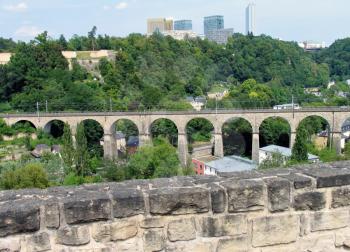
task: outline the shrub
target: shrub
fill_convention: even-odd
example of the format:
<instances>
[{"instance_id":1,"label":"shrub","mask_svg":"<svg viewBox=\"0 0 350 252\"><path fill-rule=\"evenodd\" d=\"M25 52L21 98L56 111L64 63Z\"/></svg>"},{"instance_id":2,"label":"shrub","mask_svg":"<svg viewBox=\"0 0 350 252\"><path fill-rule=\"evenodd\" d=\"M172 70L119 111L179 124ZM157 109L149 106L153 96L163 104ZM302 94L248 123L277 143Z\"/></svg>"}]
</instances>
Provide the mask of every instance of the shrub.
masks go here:
<instances>
[{"instance_id":1,"label":"shrub","mask_svg":"<svg viewBox=\"0 0 350 252\"><path fill-rule=\"evenodd\" d=\"M1 187L4 189L15 189L34 188L38 188L43 189L49 187L49 182L45 171L41 164L35 163L29 163L23 167L12 170L7 171L2 174L1 179Z\"/></svg>"},{"instance_id":2,"label":"shrub","mask_svg":"<svg viewBox=\"0 0 350 252\"><path fill-rule=\"evenodd\" d=\"M345 158L349 160L350 158L350 142L349 142L347 143L346 143L344 152Z\"/></svg>"},{"instance_id":3,"label":"shrub","mask_svg":"<svg viewBox=\"0 0 350 252\"><path fill-rule=\"evenodd\" d=\"M125 165L123 165L115 164L114 162L110 161L105 161L104 166L104 171L103 176L109 181L113 181L117 182L124 181L126 178L126 169Z\"/></svg>"},{"instance_id":4,"label":"shrub","mask_svg":"<svg viewBox=\"0 0 350 252\"><path fill-rule=\"evenodd\" d=\"M259 169L265 170L268 169L279 168L285 166L286 161L283 156L280 152L275 152L277 153L271 153L273 154L266 159L259 165Z\"/></svg>"},{"instance_id":5,"label":"shrub","mask_svg":"<svg viewBox=\"0 0 350 252\"><path fill-rule=\"evenodd\" d=\"M84 178L81 176L74 175L76 174L72 172L73 173L70 173L66 176L64 180L63 185L67 186L80 185L84 183Z\"/></svg>"}]
</instances>

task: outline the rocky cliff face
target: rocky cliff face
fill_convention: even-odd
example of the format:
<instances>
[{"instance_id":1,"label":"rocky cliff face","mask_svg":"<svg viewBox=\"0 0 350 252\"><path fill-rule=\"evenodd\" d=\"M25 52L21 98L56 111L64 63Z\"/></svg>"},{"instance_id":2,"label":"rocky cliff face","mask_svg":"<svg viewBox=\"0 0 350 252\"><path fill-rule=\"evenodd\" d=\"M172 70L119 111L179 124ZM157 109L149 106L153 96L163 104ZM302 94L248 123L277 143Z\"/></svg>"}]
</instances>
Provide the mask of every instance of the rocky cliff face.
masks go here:
<instances>
[{"instance_id":1,"label":"rocky cliff face","mask_svg":"<svg viewBox=\"0 0 350 252\"><path fill-rule=\"evenodd\" d=\"M219 177L180 177L169 179L130 181L122 183L110 183L77 187L64 187L39 190L6 191L0 193L0 251L107 251L128 251L239 252L254 252L347 251L350 247L350 162L305 166L273 171L223 174Z\"/></svg>"}]
</instances>

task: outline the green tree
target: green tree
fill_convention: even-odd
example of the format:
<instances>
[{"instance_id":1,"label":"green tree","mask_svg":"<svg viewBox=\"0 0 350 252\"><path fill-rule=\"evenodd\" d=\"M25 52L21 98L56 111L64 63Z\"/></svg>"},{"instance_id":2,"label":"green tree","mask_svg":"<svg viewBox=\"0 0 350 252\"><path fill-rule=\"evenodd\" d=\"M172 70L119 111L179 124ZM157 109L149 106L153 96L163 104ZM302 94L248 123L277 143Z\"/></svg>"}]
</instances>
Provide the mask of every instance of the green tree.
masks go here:
<instances>
[{"instance_id":1,"label":"green tree","mask_svg":"<svg viewBox=\"0 0 350 252\"><path fill-rule=\"evenodd\" d=\"M90 41L92 50L95 51L96 45L96 36L97 28L95 25L89 33L88 31L88 37Z\"/></svg>"},{"instance_id":2,"label":"green tree","mask_svg":"<svg viewBox=\"0 0 350 252\"><path fill-rule=\"evenodd\" d=\"M2 188L7 190L12 189L34 188L38 188L43 189L48 187L49 183L46 172L41 164L35 163L30 163L22 167L18 168L14 170L6 171L1 175L0 184Z\"/></svg>"},{"instance_id":3,"label":"green tree","mask_svg":"<svg viewBox=\"0 0 350 252\"><path fill-rule=\"evenodd\" d=\"M259 165L259 169L266 170L268 169L279 168L283 167L285 164L285 159L281 153L277 152L278 153L271 153L273 154L266 159Z\"/></svg>"},{"instance_id":4,"label":"green tree","mask_svg":"<svg viewBox=\"0 0 350 252\"><path fill-rule=\"evenodd\" d=\"M348 142L345 144L345 148L344 153L346 159L350 160L350 142Z\"/></svg>"},{"instance_id":5,"label":"green tree","mask_svg":"<svg viewBox=\"0 0 350 252\"><path fill-rule=\"evenodd\" d=\"M299 162L303 162L308 161L308 157L307 138L307 130L303 127L299 127L297 131L297 133L295 143L292 150L292 160Z\"/></svg>"},{"instance_id":6,"label":"green tree","mask_svg":"<svg viewBox=\"0 0 350 252\"><path fill-rule=\"evenodd\" d=\"M75 157L76 157L75 151L73 143L73 136L70 127L68 123L65 123L64 126L63 134L62 139L62 148L61 153L63 161L70 170L73 166Z\"/></svg>"},{"instance_id":7,"label":"green tree","mask_svg":"<svg viewBox=\"0 0 350 252\"><path fill-rule=\"evenodd\" d=\"M132 179L145 179L176 176L179 172L180 166L180 162L176 150L166 139L162 138L158 138L157 141L154 141L154 146L148 146L142 147L131 157L126 170L127 174L127 178Z\"/></svg>"},{"instance_id":8,"label":"green tree","mask_svg":"<svg viewBox=\"0 0 350 252\"><path fill-rule=\"evenodd\" d=\"M75 174L79 176L83 176L88 174L88 164L89 156L87 143L87 139L85 133L84 123L80 123L77 125L76 140L75 163Z\"/></svg>"}]
</instances>

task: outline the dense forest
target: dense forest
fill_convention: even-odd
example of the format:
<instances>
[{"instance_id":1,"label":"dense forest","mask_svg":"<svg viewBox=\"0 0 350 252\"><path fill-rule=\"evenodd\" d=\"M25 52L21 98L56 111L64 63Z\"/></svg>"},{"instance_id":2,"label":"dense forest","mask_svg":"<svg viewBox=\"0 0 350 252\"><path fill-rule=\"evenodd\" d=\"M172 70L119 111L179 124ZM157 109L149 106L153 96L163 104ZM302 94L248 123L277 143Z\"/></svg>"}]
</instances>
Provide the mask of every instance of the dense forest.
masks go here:
<instances>
[{"instance_id":1,"label":"dense forest","mask_svg":"<svg viewBox=\"0 0 350 252\"><path fill-rule=\"evenodd\" d=\"M345 81L350 78L350 39L338 40L328 48L317 52L306 52L295 43L276 40L267 36L244 36L236 33L224 46L201 39L187 39L180 41L157 34L147 37L140 34L132 34L125 38L120 38L97 35L95 26L87 36L74 36L67 41L62 35L58 40L50 38L46 31L27 43L0 38L0 52L10 52L14 53L8 65L0 65L0 112L27 111L96 111L123 110L128 111L152 109L186 110L192 108L186 100L187 96L204 96L219 88L229 90L228 95L219 101L209 99L205 108L246 108L269 107L279 104L291 102L292 98L304 106L349 105L349 97L339 96L339 92L350 94L350 88ZM176 126L170 121L160 119L151 126L152 144L141 147L133 155L127 152L116 160L104 160L102 144L103 130L97 122L87 120L77 126L74 147L71 129L61 121L54 122L49 132L23 124L10 127L0 120L0 149L7 155L19 147L24 153L18 161L0 163L0 189L26 188L101 182L106 181L121 181L127 179L143 179L194 174L191 165L182 168L176 152L178 134ZM322 161L350 159L350 144L345 148L343 156L339 156L329 142L323 150L317 149L312 137L330 126L318 116L304 119L297 133L297 143L293 149L292 162L306 162L308 152L319 156ZM246 120L239 119L227 122L223 127L224 155L236 155L251 158L252 128ZM287 122L280 118L269 118L263 122L260 128L260 146L273 144L289 147L290 128ZM114 50L115 60L101 59L96 66L95 71L89 71L73 60L71 69L62 54L63 50L83 51L101 49ZM195 119L188 123L186 130L190 151L196 143L209 143L212 139L213 126L206 119ZM61 146L61 156L47 153L38 160L27 154L40 144ZM137 127L130 122L121 120L114 129L125 134L126 140L139 134ZM322 90L322 97L306 94L304 88L317 87ZM280 160L264 163L260 168L271 168L282 165ZM330 80L335 80L336 84L331 89L327 87ZM5 140L2 136L13 136L13 140ZM26 137L15 138L20 133ZM37 136L33 139L29 136L33 133Z\"/></svg>"},{"instance_id":2,"label":"dense forest","mask_svg":"<svg viewBox=\"0 0 350 252\"><path fill-rule=\"evenodd\" d=\"M85 36L74 36L67 41L63 36L56 40L49 37L45 32L29 43L20 42L16 43L10 39L0 39L0 51L9 51L15 53L9 64L0 67L0 111L35 111L37 101L41 110L47 109L51 111L72 110L94 110L103 111L107 109L119 110L154 109L160 108L178 110L191 108L185 101L186 96L204 96L215 86L219 84L230 90L230 95L223 101L219 103L219 107L270 107L276 104L290 102L293 94L301 102L316 98L304 94L304 87L325 87L331 78L344 81L349 75L350 39L340 40L327 49L316 54L305 53L296 43L277 40L267 36L244 36L236 33L225 46L200 39L190 39L179 41L157 34L148 37L138 34L132 34L125 38L96 35L96 28ZM68 70L68 63L61 54L61 50L97 50L104 49L117 51L115 62L101 59L98 70L102 74L97 78L73 61L73 70ZM208 107L214 107L213 101L208 101Z\"/></svg>"}]
</instances>

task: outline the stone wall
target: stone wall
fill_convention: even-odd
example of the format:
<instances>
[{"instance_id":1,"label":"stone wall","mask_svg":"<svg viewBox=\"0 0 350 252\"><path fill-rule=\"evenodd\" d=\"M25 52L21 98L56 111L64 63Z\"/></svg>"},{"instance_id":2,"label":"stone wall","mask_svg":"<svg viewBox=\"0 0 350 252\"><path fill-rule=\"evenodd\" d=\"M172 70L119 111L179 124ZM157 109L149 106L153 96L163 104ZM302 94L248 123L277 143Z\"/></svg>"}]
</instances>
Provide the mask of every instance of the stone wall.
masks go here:
<instances>
[{"instance_id":1,"label":"stone wall","mask_svg":"<svg viewBox=\"0 0 350 252\"><path fill-rule=\"evenodd\" d=\"M46 190L29 190L0 192L0 251L67 251L96 252L123 251L216 252L293 252L315 252L350 251L350 162L339 163L305 166L273 171L223 174L219 177L180 177L169 179L145 180L72 187L50 188Z\"/></svg>"}]
</instances>

